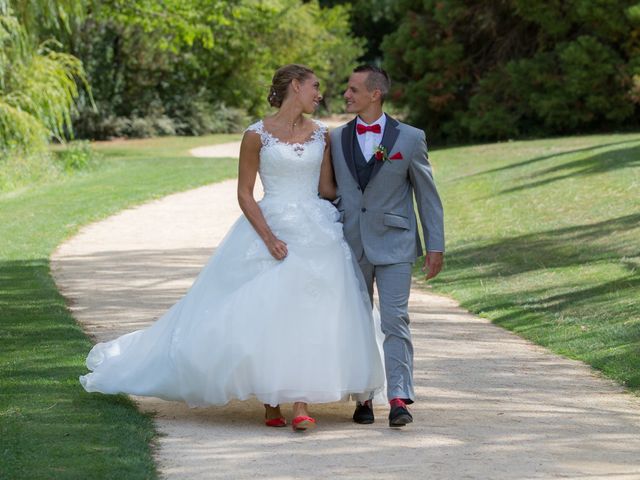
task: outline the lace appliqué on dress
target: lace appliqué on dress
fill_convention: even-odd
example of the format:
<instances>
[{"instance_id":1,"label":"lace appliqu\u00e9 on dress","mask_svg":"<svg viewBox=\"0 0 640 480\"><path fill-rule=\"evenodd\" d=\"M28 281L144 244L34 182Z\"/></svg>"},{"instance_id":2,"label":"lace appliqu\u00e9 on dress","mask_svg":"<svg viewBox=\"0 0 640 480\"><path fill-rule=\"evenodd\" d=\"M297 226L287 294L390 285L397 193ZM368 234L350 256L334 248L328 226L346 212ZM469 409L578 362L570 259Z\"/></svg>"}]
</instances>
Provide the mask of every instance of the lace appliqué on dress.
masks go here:
<instances>
[{"instance_id":1,"label":"lace appliqu\u00e9 on dress","mask_svg":"<svg viewBox=\"0 0 640 480\"><path fill-rule=\"evenodd\" d=\"M314 119L311 120L317 125L317 127L306 141L293 143L283 141L268 132L264 127L263 121L261 120L249 126L245 131L252 131L260 135L262 146L267 147L280 144L281 145L289 145L299 157L303 155L307 146L318 141L322 141L324 147L325 135L328 130L326 125Z\"/></svg>"}]
</instances>

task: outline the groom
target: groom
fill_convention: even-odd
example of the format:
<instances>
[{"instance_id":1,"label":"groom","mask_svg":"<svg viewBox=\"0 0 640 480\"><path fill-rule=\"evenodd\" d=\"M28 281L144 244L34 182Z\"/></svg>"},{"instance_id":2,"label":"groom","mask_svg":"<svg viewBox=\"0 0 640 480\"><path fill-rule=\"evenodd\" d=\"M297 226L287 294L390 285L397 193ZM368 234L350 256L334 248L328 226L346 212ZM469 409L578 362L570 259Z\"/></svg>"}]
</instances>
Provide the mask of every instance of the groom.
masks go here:
<instances>
[{"instance_id":1,"label":"groom","mask_svg":"<svg viewBox=\"0 0 640 480\"><path fill-rule=\"evenodd\" d=\"M442 268L444 247L443 208L432 176L424 131L402 123L383 113L383 103L389 91L390 81L385 70L364 64L353 71L344 94L347 112L358 115L352 121L331 131L332 161L337 183L338 207L344 223L344 234L358 261L371 298L375 279L379 295L387 384L387 396L390 403L389 426L400 427L414 421L406 405L414 402L413 377L413 349L409 327L408 302L411 282L412 264L423 253L414 210L414 194L426 245L427 252L423 269L427 279L435 277ZM369 424L374 422L372 403L371 399L357 403L353 418L356 423Z\"/></svg>"}]
</instances>

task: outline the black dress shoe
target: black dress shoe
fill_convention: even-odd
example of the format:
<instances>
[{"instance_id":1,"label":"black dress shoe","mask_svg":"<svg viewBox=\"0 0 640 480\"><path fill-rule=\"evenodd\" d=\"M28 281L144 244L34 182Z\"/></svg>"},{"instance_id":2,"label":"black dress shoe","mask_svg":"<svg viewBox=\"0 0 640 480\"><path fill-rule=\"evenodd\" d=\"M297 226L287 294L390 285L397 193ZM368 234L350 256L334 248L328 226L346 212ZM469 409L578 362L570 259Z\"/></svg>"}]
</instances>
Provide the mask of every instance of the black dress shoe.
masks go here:
<instances>
[{"instance_id":1,"label":"black dress shoe","mask_svg":"<svg viewBox=\"0 0 640 480\"><path fill-rule=\"evenodd\" d=\"M375 421L373 409L370 401L367 401L363 403L358 402L355 410L353 416L353 421L360 424L371 424Z\"/></svg>"},{"instance_id":2,"label":"black dress shoe","mask_svg":"<svg viewBox=\"0 0 640 480\"><path fill-rule=\"evenodd\" d=\"M396 405L398 406L392 406L389 415L389 427L402 427L409 423L413 423L413 418L411 414L405 406Z\"/></svg>"}]
</instances>

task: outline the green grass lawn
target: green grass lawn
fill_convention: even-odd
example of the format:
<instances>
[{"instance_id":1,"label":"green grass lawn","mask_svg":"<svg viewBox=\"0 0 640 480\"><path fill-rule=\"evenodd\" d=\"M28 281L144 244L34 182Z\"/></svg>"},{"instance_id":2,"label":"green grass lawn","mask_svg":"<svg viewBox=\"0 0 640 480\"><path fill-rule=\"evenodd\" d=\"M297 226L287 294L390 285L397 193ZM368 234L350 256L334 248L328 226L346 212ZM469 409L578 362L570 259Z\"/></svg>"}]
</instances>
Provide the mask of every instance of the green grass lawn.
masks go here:
<instances>
[{"instance_id":1,"label":"green grass lawn","mask_svg":"<svg viewBox=\"0 0 640 480\"><path fill-rule=\"evenodd\" d=\"M194 159L186 151L194 146L233 140L240 136L218 135L200 138L168 138L96 145L104 157L98 167L63 179L0 195L0 479L132 479L157 477L151 453L155 433L151 419L139 413L125 396L108 396L84 393L78 382L78 375L86 373L84 359L92 345L71 316L50 275L49 256L57 245L76 232L80 226L105 217L133 204L237 175L237 161L232 159Z\"/></svg>"},{"instance_id":2,"label":"green grass lawn","mask_svg":"<svg viewBox=\"0 0 640 480\"><path fill-rule=\"evenodd\" d=\"M582 360L635 391L640 391L640 134L619 134L514 142L439 150L432 154L438 185L444 201L447 238L446 268L433 284L436 290L454 296L465 307L524 337L566 356Z\"/></svg>"},{"instance_id":3,"label":"green grass lawn","mask_svg":"<svg viewBox=\"0 0 640 480\"><path fill-rule=\"evenodd\" d=\"M640 390L640 134L551 139L443 149L432 154L438 184L445 204L448 247L445 270L433 284L436 290L458 298L465 307L560 353L584 360L634 390ZM125 397L84 393L76 378L86 372L83 361L91 345L68 312L49 274L49 257L54 248L86 224L143 201L236 175L236 161L193 159L185 153L189 147L239 138L231 135L202 138L158 139L96 145L105 157L97 168L48 184L0 195L0 478L110 478L127 479L156 477L151 451L155 434L151 420L137 412Z\"/></svg>"}]
</instances>

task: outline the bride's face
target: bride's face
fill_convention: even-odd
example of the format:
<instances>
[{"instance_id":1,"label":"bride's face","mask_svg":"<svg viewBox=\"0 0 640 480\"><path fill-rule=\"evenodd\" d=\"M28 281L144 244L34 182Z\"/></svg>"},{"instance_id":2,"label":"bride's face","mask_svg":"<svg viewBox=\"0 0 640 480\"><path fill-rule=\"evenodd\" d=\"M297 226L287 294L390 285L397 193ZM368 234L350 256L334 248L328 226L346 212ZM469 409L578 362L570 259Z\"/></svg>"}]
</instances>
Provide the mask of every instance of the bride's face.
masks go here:
<instances>
[{"instance_id":1,"label":"bride's face","mask_svg":"<svg viewBox=\"0 0 640 480\"><path fill-rule=\"evenodd\" d=\"M301 103L304 113L310 114L316 110L322 98L319 89L319 82L316 76L312 74L303 81L301 82L297 82L293 85L297 92L296 94L300 103Z\"/></svg>"}]
</instances>

